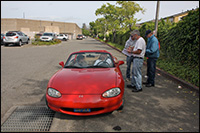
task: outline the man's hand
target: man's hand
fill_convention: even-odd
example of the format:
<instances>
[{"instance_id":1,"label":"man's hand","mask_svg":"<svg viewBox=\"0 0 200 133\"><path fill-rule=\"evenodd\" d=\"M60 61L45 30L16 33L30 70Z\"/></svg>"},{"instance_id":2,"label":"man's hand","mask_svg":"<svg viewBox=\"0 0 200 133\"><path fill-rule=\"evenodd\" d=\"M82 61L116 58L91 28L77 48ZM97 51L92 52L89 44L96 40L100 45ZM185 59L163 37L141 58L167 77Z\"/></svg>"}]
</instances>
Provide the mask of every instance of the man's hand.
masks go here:
<instances>
[{"instance_id":1,"label":"man's hand","mask_svg":"<svg viewBox=\"0 0 200 133\"><path fill-rule=\"evenodd\" d=\"M127 48L127 50L130 54L132 52L134 47L129 46L131 47Z\"/></svg>"}]
</instances>

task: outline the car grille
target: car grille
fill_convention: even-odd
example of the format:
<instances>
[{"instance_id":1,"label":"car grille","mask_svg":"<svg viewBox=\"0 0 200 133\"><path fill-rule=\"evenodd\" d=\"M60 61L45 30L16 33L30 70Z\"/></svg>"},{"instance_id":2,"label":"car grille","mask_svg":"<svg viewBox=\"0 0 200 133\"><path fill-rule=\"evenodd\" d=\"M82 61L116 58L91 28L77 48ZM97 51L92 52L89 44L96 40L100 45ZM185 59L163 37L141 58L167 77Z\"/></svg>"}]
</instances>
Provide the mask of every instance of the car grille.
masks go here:
<instances>
[{"instance_id":1,"label":"car grille","mask_svg":"<svg viewBox=\"0 0 200 133\"><path fill-rule=\"evenodd\" d=\"M48 38L41 38L44 39L50 39Z\"/></svg>"},{"instance_id":2,"label":"car grille","mask_svg":"<svg viewBox=\"0 0 200 133\"><path fill-rule=\"evenodd\" d=\"M63 111L74 112L74 108L61 108ZM105 109L103 108L91 108L91 112L99 111ZM86 112L81 112L84 113L88 113Z\"/></svg>"}]
</instances>

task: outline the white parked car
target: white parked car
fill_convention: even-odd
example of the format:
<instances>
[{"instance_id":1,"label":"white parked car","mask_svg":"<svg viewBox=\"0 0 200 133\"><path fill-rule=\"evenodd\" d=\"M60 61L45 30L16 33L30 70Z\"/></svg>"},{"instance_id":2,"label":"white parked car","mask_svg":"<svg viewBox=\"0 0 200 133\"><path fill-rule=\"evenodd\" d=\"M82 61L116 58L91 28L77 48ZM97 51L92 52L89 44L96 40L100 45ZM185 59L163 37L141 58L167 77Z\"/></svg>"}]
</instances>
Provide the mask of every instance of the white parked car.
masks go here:
<instances>
[{"instance_id":1,"label":"white parked car","mask_svg":"<svg viewBox=\"0 0 200 133\"><path fill-rule=\"evenodd\" d=\"M47 32L43 33L43 34L40 38L41 41L54 41L52 40L56 39L56 34L54 33L48 33Z\"/></svg>"},{"instance_id":2,"label":"white parked car","mask_svg":"<svg viewBox=\"0 0 200 133\"><path fill-rule=\"evenodd\" d=\"M83 35L83 39L86 39L86 37L87 36Z\"/></svg>"},{"instance_id":3,"label":"white parked car","mask_svg":"<svg viewBox=\"0 0 200 133\"><path fill-rule=\"evenodd\" d=\"M20 46L23 44L26 44L24 43L28 44L30 40L29 37L22 32L18 31L8 31L3 38L3 42L5 46L8 46L10 44L16 44Z\"/></svg>"},{"instance_id":4,"label":"white parked car","mask_svg":"<svg viewBox=\"0 0 200 133\"><path fill-rule=\"evenodd\" d=\"M67 41L69 39L67 34L59 34L56 38L60 40Z\"/></svg>"}]
</instances>

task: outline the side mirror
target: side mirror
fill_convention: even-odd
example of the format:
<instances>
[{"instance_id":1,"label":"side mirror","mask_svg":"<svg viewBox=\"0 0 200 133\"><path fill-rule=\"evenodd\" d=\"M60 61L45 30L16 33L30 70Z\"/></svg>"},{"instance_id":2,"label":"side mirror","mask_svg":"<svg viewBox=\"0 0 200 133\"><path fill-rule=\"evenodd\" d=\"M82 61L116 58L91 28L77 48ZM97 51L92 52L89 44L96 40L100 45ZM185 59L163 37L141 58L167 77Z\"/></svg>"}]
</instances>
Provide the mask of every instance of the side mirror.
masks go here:
<instances>
[{"instance_id":1,"label":"side mirror","mask_svg":"<svg viewBox=\"0 0 200 133\"><path fill-rule=\"evenodd\" d=\"M117 65L118 68L120 65L124 64L124 61L119 61Z\"/></svg>"},{"instance_id":2,"label":"side mirror","mask_svg":"<svg viewBox=\"0 0 200 133\"><path fill-rule=\"evenodd\" d=\"M61 65L63 68L64 66L64 62L63 61L58 64Z\"/></svg>"}]
</instances>

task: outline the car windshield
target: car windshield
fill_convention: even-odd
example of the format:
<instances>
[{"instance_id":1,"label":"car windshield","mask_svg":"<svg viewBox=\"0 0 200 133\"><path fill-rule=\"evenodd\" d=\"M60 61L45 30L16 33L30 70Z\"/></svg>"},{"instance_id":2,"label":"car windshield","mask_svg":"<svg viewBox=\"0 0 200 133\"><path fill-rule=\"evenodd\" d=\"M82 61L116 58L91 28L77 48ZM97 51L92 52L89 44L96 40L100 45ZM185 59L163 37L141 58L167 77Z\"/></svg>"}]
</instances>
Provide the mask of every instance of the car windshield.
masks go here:
<instances>
[{"instance_id":1,"label":"car windshield","mask_svg":"<svg viewBox=\"0 0 200 133\"><path fill-rule=\"evenodd\" d=\"M83 52L85 53L80 53L72 54L68 59L64 67L65 68L110 68L115 66L113 60L112 56L110 54L101 52Z\"/></svg>"},{"instance_id":2,"label":"car windshield","mask_svg":"<svg viewBox=\"0 0 200 133\"><path fill-rule=\"evenodd\" d=\"M17 33L9 32L5 34L7 35L5 36L15 36L16 34Z\"/></svg>"},{"instance_id":3,"label":"car windshield","mask_svg":"<svg viewBox=\"0 0 200 133\"><path fill-rule=\"evenodd\" d=\"M44 33L43 36L53 36L53 34L51 33Z\"/></svg>"},{"instance_id":4,"label":"car windshield","mask_svg":"<svg viewBox=\"0 0 200 133\"><path fill-rule=\"evenodd\" d=\"M78 35L80 37L83 35Z\"/></svg>"}]
</instances>

